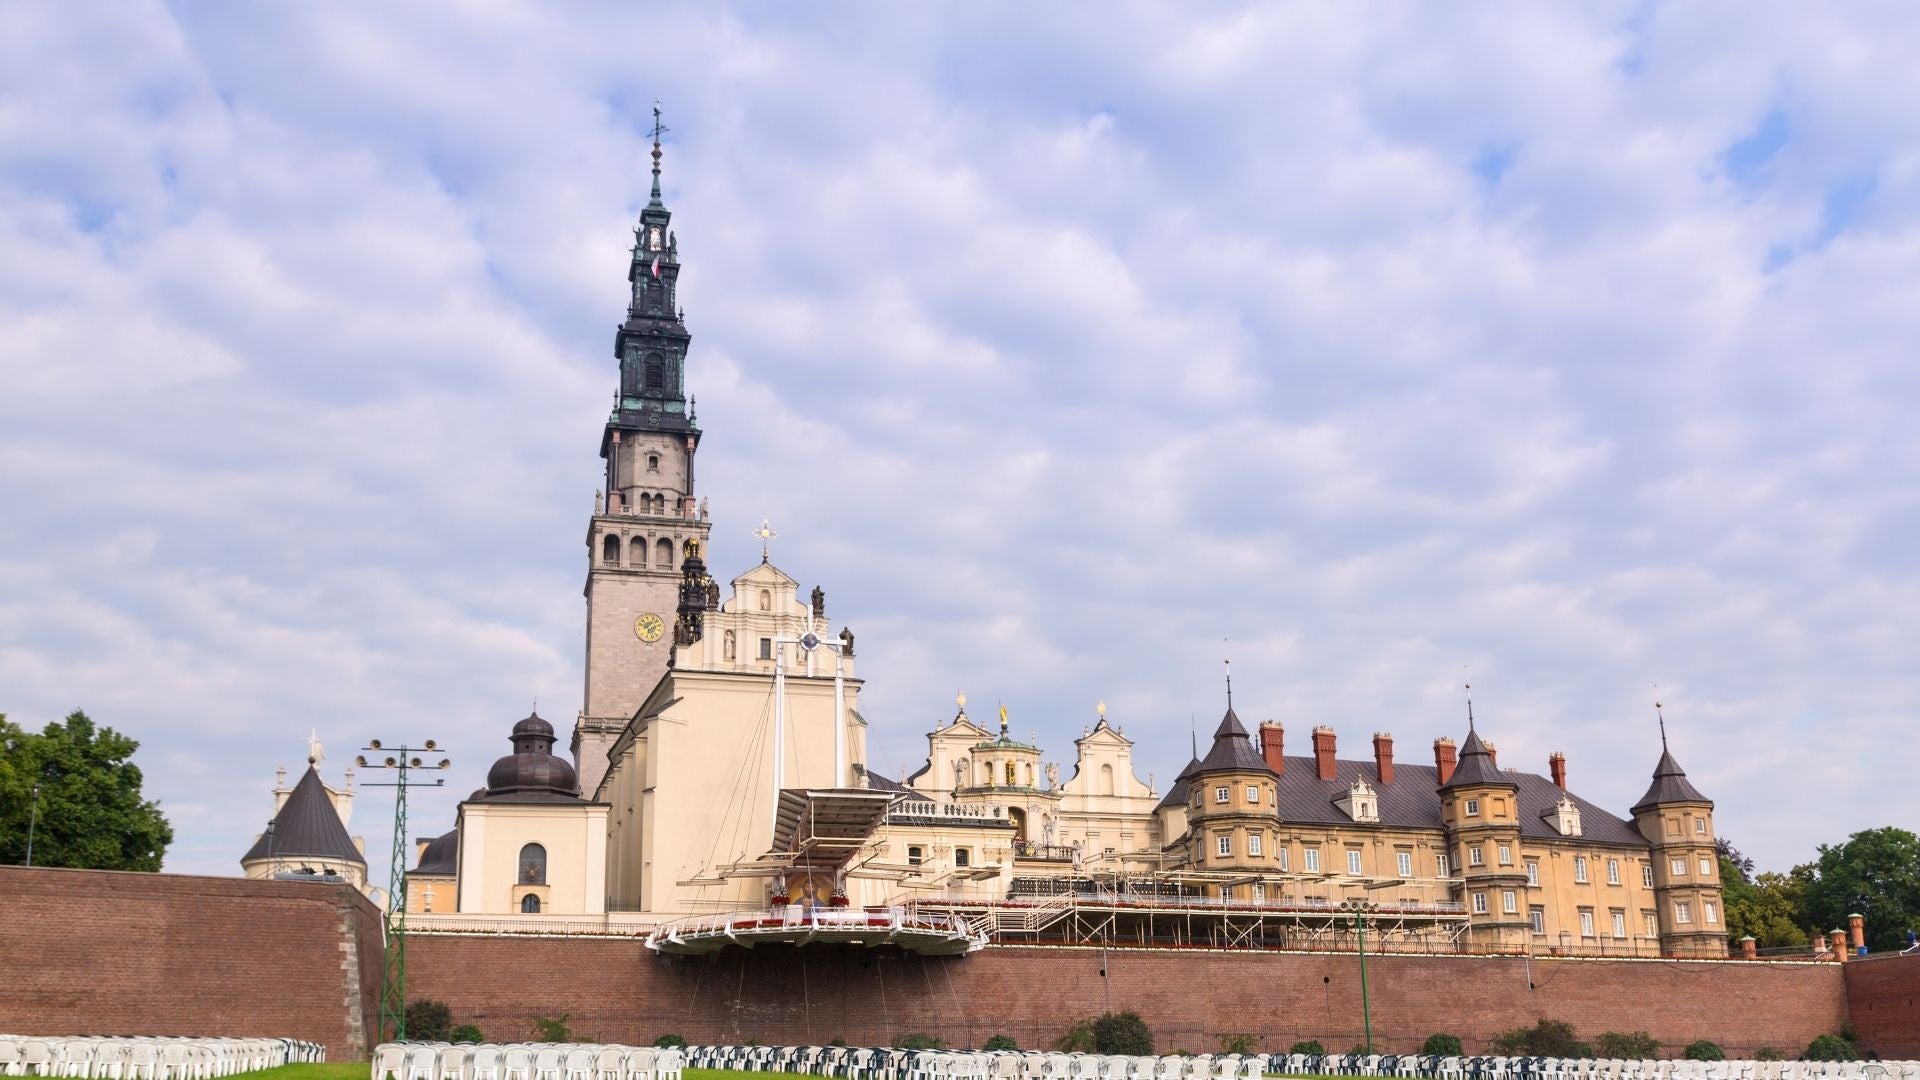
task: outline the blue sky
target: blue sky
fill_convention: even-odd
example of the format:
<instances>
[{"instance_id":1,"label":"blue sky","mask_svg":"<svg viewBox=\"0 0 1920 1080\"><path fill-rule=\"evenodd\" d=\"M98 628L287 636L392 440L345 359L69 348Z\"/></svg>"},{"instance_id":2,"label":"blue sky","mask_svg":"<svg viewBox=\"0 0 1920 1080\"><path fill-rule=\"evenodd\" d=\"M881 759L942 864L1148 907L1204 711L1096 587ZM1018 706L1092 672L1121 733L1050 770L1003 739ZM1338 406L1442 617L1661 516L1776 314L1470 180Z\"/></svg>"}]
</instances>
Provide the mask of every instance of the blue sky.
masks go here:
<instances>
[{"instance_id":1,"label":"blue sky","mask_svg":"<svg viewBox=\"0 0 1920 1080\"><path fill-rule=\"evenodd\" d=\"M876 6L22 4L0 12L0 711L33 727L76 706L128 733L179 834L169 869L228 874L266 817L275 764L298 765L310 728L331 745L331 775L365 737L442 739L458 763L448 791L419 799L420 833L441 831L532 702L564 727L579 707L584 546L632 219L645 199L648 107L667 108L666 189L679 235L718 572L746 570L762 516L781 531L774 556L858 632L876 769L915 763L956 690L1000 702L1062 760L1102 699L1162 788L1221 712L1220 655L1230 650L1241 717L1338 729L1344 757L1391 730L1403 761L1464 730L1463 681L1504 763L1539 771L1562 749L1579 792L1622 813L1643 792L1658 749L1651 702L1664 698L1676 754L1718 806L1721 832L1777 870L1862 827L1920 824L1920 793L1901 777L1916 744L1920 373L1911 358L1920 270L1920 19L1903 5L1711 7L1696 5L972 5L950 14ZM385 793L366 792L353 824L383 859Z\"/></svg>"}]
</instances>

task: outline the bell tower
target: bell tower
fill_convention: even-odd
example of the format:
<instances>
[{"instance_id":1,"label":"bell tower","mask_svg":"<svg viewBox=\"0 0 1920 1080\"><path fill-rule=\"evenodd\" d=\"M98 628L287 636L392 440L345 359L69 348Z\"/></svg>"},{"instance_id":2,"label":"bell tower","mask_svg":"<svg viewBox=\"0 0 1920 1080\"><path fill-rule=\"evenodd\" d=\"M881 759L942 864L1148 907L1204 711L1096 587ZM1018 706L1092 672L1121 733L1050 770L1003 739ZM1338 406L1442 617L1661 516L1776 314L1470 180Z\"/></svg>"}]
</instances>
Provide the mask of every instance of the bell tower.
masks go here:
<instances>
[{"instance_id":1,"label":"bell tower","mask_svg":"<svg viewBox=\"0 0 1920 1080\"><path fill-rule=\"evenodd\" d=\"M607 751L671 663L672 632L680 599L682 553L690 539L704 550L709 530L707 515L694 496L695 457L701 434L683 382L689 336L677 306L678 246L660 190L660 112L655 107L651 196L635 229L629 270L630 296L626 316L613 339L620 380L599 448L606 469L587 534L585 693L571 743L583 795L591 798L607 769Z\"/></svg>"}]
</instances>

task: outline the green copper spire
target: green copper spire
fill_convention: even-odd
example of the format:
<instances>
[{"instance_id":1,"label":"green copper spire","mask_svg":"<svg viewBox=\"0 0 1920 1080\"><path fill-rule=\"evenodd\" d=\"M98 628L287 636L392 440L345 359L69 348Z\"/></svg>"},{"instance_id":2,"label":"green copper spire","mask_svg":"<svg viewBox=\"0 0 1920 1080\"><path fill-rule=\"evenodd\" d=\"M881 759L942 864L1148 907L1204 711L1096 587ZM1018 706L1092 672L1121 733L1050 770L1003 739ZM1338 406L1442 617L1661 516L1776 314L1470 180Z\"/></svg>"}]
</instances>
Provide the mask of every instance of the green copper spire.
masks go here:
<instances>
[{"instance_id":1,"label":"green copper spire","mask_svg":"<svg viewBox=\"0 0 1920 1080\"><path fill-rule=\"evenodd\" d=\"M652 129L652 182L649 207L664 207L660 182L662 152L660 138L668 129L662 123L662 111L657 100L653 108L654 123Z\"/></svg>"}]
</instances>

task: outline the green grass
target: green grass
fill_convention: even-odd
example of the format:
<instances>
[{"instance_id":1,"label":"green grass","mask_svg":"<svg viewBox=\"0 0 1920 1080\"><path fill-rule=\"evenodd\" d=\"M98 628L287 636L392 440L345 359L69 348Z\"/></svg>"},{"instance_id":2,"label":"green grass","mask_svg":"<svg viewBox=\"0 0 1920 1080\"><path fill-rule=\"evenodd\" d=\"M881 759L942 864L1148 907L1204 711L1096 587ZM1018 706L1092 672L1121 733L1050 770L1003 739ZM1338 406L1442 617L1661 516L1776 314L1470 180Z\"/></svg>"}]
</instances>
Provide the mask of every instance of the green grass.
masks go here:
<instances>
[{"instance_id":1,"label":"green grass","mask_svg":"<svg viewBox=\"0 0 1920 1080\"><path fill-rule=\"evenodd\" d=\"M273 1080L366 1080L369 1076L369 1064L365 1062L328 1062L291 1064L260 1071L243 1074L251 1080L255 1078L269 1078Z\"/></svg>"}]
</instances>

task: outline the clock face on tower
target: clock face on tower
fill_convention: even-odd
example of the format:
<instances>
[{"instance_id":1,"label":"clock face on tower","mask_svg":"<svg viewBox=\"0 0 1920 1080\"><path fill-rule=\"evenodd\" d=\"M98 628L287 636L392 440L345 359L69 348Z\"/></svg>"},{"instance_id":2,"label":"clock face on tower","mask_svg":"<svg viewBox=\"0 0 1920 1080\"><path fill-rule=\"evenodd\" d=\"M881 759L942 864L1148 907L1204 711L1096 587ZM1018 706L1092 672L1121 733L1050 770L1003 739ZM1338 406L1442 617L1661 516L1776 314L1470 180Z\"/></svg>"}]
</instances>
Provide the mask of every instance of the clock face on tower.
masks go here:
<instances>
[{"instance_id":1,"label":"clock face on tower","mask_svg":"<svg viewBox=\"0 0 1920 1080\"><path fill-rule=\"evenodd\" d=\"M650 643L657 642L664 634L664 622L659 615L651 613L644 613L636 620L635 627L636 636L644 642Z\"/></svg>"}]
</instances>

